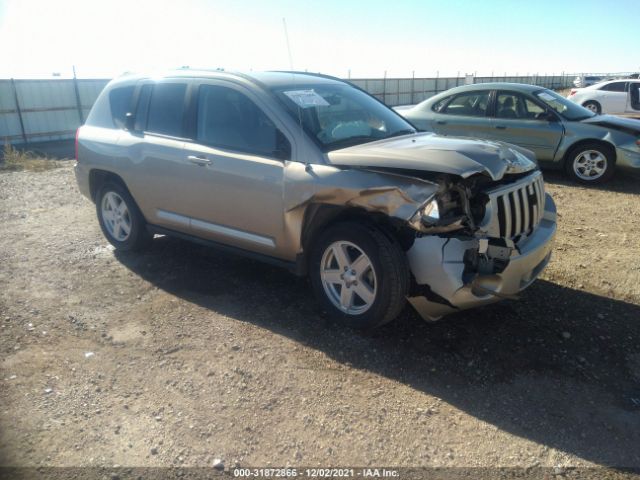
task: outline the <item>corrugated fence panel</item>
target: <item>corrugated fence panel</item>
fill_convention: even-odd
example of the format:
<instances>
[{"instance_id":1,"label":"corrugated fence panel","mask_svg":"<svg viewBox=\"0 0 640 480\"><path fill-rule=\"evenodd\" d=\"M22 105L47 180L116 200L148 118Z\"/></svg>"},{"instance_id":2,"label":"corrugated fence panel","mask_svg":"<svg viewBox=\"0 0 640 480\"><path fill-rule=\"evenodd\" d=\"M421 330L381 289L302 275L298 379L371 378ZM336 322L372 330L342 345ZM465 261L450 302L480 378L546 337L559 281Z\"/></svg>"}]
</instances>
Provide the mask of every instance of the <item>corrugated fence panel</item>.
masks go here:
<instances>
[{"instance_id":1,"label":"corrugated fence panel","mask_svg":"<svg viewBox=\"0 0 640 480\"><path fill-rule=\"evenodd\" d=\"M0 143L13 142L17 139L21 141L22 137L18 114L17 114L11 82L8 80L0 80Z\"/></svg>"},{"instance_id":2,"label":"corrugated fence panel","mask_svg":"<svg viewBox=\"0 0 640 480\"><path fill-rule=\"evenodd\" d=\"M78 102L79 97L82 119L86 120L92 106L100 93L109 81L105 79L78 79L74 85L74 79L48 79L46 80L15 80L15 83L26 135L29 142L34 142L64 138L72 138L76 129L81 123ZM390 106L416 104L436 94L466 83L464 77L441 77L437 78L407 78L369 79L363 78L349 80L354 84L365 90ZM13 143L23 143L23 135L15 102L11 80L3 79L0 83L0 142L6 139ZM551 76L521 75L519 76L485 77L474 77L474 83L505 82L527 83L549 88L571 88L574 75L557 75Z\"/></svg>"},{"instance_id":3,"label":"corrugated fence panel","mask_svg":"<svg viewBox=\"0 0 640 480\"><path fill-rule=\"evenodd\" d=\"M35 80L16 80L15 82L21 109L24 112L33 109L75 108L76 103L72 80L57 80L53 81Z\"/></svg>"}]
</instances>

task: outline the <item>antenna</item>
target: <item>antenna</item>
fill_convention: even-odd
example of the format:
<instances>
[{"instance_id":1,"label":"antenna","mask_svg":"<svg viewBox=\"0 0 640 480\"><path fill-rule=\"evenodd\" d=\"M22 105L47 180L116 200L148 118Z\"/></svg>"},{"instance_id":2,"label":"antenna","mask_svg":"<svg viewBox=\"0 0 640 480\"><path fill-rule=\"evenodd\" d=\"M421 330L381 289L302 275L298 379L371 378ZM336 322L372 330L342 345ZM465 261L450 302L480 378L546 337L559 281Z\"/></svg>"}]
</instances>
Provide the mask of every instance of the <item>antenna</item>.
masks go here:
<instances>
[{"instance_id":1,"label":"antenna","mask_svg":"<svg viewBox=\"0 0 640 480\"><path fill-rule=\"evenodd\" d=\"M290 69L292 71L294 71L292 57L290 45L289 40L287 25L286 20L283 16L282 22L283 20L283 25L286 42L288 53Z\"/></svg>"},{"instance_id":2,"label":"antenna","mask_svg":"<svg viewBox=\"0 0 640 480\"><path fill-rule=\"evenodd\" d=\"M288 52L289 62L292 80L292 84L295 84L295 79L293 63L289 39L287 26L286 19L283 17L282 19L287 48ZM300 132L300 138L303 138L302 111L301 106L297 106L298 117L298 121ZM305 169L306 172L310 172L311 168L307 156L303 154L304 157ZM306 140L302 143L306 144Z\"/></svg>"}]
</instances>

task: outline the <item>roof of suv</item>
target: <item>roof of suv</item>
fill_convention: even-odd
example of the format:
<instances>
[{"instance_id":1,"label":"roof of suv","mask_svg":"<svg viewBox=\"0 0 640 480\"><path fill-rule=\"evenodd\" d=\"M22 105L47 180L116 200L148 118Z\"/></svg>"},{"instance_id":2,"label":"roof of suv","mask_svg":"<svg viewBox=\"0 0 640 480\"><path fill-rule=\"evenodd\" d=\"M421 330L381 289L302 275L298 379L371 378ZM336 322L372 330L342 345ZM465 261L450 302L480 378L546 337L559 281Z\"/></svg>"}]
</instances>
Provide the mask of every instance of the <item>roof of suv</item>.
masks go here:
<instances>
[{"instance_id":1,"label":"roof of suv","mask_svg":"<svg viewBox=\"0 0 640 480\"><path fill-rule=\"evenodd\" d=\"M293 84L331 84L344 83L341 79L325 75L305 72L272 71L258 72L250 72L228 71L220 69L194 69L184 68L163 72L159 74L129 74L119 77L118 80L127 81L152 78L157 79L182 77L197 78L234 78L247 80L269 88L285 86L289 86Z\"/></svg>"}]
</instances>

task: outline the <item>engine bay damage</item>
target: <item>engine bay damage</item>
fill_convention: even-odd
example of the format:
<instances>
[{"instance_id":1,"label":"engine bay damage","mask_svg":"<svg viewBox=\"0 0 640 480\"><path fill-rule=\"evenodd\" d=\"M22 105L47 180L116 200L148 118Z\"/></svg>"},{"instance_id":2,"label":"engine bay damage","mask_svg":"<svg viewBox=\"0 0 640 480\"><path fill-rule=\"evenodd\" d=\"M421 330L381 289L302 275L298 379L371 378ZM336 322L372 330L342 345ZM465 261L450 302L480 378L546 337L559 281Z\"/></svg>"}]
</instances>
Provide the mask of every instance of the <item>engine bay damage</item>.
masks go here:
<instances>
[{"instance_id":1,"label":"engine bay damage","mask_svg":"<svg viewBox=\"0 0 640 480\"><path fill-rule=\"evenodd\" d=\"M446 314L504 298L513 298L535 278L549 259L552 238L555 234L555 207L551 198L536 186L541 176L538 171L509 175L497 181L486 175L479 174L464 178L458 176L417 171L354 168L342 170L334 167L314 165L310 168L302 165L288 174L295 176L294 189L288 192L286 215L289 226L303 232L316 205L328 205L338 208L351 208L388 217L397 228L412 232L409 241L403 244L415 285L408 299L424 319L435 320ZM510 235L500 235L502 223L512 218L519 225L509 229ZM514 205L506 212L499 208L505 198L514 199ZM515 206L516 198L522 200Z\"/></svg>"}]
</instances>

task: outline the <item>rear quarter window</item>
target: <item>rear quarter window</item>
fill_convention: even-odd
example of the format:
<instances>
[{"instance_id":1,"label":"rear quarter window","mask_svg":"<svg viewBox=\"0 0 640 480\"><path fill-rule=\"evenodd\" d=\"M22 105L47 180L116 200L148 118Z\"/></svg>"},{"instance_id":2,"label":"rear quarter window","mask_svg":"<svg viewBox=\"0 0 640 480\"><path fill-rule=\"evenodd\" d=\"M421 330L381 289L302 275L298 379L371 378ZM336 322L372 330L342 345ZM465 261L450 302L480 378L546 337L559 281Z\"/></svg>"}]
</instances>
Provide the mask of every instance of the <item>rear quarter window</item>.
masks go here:
<instances>
[{"instance_id":1,"label":"rear quarter window","mask_svg":"<svg viewBox=\"0 0 640 480\"><path fill-rule=\"evenodd\" d=\"M123 87L115 88L109 92L109 100L111 113L113 124L117 129L125 129L126 114L131 111L131 103L134 90L134 86Z\"/></svg>"}]
</instances>

